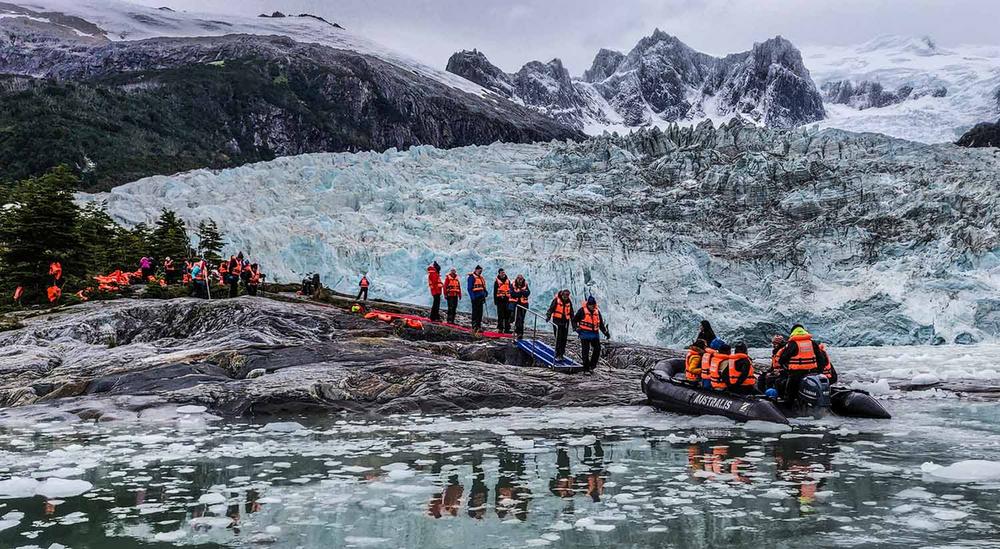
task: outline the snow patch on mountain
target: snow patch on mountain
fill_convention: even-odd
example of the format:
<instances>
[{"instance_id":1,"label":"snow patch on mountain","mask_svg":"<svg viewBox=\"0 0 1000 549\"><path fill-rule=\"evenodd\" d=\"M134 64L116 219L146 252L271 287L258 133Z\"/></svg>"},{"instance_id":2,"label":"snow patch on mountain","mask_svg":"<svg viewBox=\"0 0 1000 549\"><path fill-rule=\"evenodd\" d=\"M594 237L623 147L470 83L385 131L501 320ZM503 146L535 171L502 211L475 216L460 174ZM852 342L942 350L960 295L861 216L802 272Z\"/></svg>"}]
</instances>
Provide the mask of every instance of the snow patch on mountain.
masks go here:
<instances>
[{"instance_id":1,"label":"snow patch on mountain","mask_svg":"<svg viewBox=\"0 0 1000 549\"><path fill-rule=\"evenodd\" d=\"M831 127L861 132L874 132L927 143L953 142L976 123L997 118L1000 109L995 94L1000 86L1000 47L967 45L944 48L928 37L884 36L855 46L807 46L802 49L804 61L818 85L829 88L841 82L849 82L854 89L864 82L898 94L900 90L912 90L903 101L875 101L860 99L831 102L827 96L827 118L818 123L820 127Z\"/></svg>"},{"instance_id":2,"label":"snow patch on mountain","mask_svg":"<svg viewBox=\"0 0 1000 549\"><path fill-rule=\"evenodd\" d=\"M314 43L373 56L401 68L472 94L483 95L489 93L479 85L450 73L424 64L406 55L387 48L373 41L314 17L255 17L172 11L143 6L118 0L13 0L10 4L31 10L78 17L96 25L104 37L113 41L129 41L167 37L211 37L235 34L272 35L286 36L303 43ZM8 19L38 16L7 8L0 4L0 12Z\"/></svg>"}]
</instances>

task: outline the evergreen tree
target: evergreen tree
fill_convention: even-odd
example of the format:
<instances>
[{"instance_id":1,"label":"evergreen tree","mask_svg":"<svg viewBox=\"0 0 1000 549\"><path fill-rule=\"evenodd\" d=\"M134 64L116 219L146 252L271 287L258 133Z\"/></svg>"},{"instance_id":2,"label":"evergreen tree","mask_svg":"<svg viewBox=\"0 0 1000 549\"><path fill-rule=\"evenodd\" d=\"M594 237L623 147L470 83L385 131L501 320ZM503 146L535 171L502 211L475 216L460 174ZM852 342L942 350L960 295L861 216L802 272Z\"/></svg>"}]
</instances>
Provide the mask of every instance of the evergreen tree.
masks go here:
<instances>
[{"instance_id":1,"label":"evergreen tree","mask_svg":"<svg viewBox=\"0 0 1000 549\"><path fill-rule=\"evenodd\" d=\"M87 274L104 274L116 268L114 257L116 242L123 229L114 222L104 209L104 204L89 203L81 207L77 225L77 233L81 244L79 252L80 261L85 265Z\"/></svg>"},{"instance_id":2,"label":"evergreen tree","mask_svg":"<svg viewBox=\"0 0 1000 549\"><path fill-rule=\"evenodd\" d=\"M212 264L217 265L222 261L221 253L224 246L223 236L219 231L217 226L213 219L199 223L197 231L199 239L199 248L202 258Z\"/></svg>"},{"instance_id":3,"label":"evergreen tree","mask_svg":"<svg viewBox=\"0 0 1000 549\"><path fill-rule=\"evenodd\" d=\"M184 224L173 211L164 208L151 234L150 246L152 255L158 261L162 262L166 257L170 257L177 261L181 261L188 255L190 248L190 240Z\"/></svg>"},{"instance_id":4,"label":"evergreen tree","mask_svg":"<svg viewBox=\"0 0 1000 549\"><path fill-rule=\"evenodd\" d=\"M23 301L27 303L47 301L46 289L53 281L48 272L50 263L57 260L63 265L63 277L81 279L86 275L86 267L81 258L78 230L79 209L73 202L73 191L80 183L68 168L61 165L42 176L19 182L7 196L12 205L0 212L0 288L6 297L19 285L24 287Z\"/></svg>"}]
</instances>

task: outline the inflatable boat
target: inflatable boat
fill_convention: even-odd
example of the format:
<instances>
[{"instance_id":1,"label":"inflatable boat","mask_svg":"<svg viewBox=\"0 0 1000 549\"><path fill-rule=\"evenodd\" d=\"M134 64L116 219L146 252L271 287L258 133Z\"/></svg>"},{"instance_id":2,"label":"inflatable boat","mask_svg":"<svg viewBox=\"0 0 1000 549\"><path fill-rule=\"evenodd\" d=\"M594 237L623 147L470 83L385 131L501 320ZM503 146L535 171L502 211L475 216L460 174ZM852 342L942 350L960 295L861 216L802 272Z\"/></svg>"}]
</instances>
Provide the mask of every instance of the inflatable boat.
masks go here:
<instances>
[{"instance_id":1,"label":"inflatable boat","mask_svg":"<svg viewBox=\"0 0 1000 549\"><path fill-rule=\"evenodd\" d=\"M739 395L693 386L683 380L683 359L666 361L647 371L642 378L642 388L651 404L663 410L676 413L700 415L720 415L739 421L759 420L787 424L788 418L806 416L821 417L830 413L846 417L889 419L890 415L877 400L865 392L843 388L831 388L825 376L807 376L802 382L798 402L787 403L759 395Z\"/></svg>"}]
</instances>

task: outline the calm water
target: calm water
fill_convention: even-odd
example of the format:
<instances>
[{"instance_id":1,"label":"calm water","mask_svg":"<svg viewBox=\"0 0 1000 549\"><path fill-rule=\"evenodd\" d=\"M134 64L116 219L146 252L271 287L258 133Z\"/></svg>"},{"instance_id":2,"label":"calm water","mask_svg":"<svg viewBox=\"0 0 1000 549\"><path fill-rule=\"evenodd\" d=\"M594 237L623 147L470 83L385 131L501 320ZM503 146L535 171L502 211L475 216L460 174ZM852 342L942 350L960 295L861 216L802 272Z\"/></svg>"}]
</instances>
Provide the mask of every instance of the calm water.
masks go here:
<instances>
[{"instance_id":1,"label":"calm water","mask_svg":"<svg viewBox=\"0 0 1000 549\"><path fill-rule=\"evenodd\" d=\"M642 407L622 408L490 411L462 416L404 416L375 420L339 418L290 418L299 423L230 423L197 412L177 413L165 410L136 424L50 423L19 422L9 413L0 425L0 547L49 547L56 543L72 548L161 547L525 547L700 547L819 546L996 547L1000 545L1000 414L997 404L932 391L884 395L896 418L887 422L830 419L797 423L789 430L768 424L739 426L725 419L673 416Z\"/></svg>"}]
</instances>

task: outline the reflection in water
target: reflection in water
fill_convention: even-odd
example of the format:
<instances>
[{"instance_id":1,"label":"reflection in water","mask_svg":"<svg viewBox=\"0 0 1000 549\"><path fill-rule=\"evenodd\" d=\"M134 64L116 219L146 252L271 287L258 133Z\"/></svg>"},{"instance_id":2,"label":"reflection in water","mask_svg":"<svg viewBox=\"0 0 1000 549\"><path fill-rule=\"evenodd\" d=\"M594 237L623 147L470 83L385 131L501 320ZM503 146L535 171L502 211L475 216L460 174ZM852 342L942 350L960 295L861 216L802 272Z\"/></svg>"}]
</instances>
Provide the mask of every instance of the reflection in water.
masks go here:
<instances>
[{"instance_id":1,"label":"reflection in water","mask_svg":"<svg viewBox=\"0 0 1000 549\"><path fill-rule=\"evenodd\" d=\"M175 461L165 443L151 450L147 440L111 439L105 453L117 456L85 477L95 488L84 496L55 501L38 498L6 499L0 517L12 526L0 531L0 547L21 547L26 543L44 547L57 543L74 547L166 547L165 541L207 548L266 545L275 549L376 545L384 547L525 547L549 544L554 547L837 547L862 538L869 545L911 547L963 542L965 546L982 545L1000 522L1000 491L934 483L922 478L920 463L955 461L952 441L893 434L858 434L847 429L817 424L775 434L724 428L661 430L605 427L591 432L522 429L517 438L484 430L422 433L416 427L397 434L356 429L267 440L233 426L212 440L171 433L180 442L197 441L206 454ZM7 470L25 478L36 472L62 465L68 444L62 438L20 458L29 467L6 461ZM977 456L997 460L987 441L978 447Z\"/></svg>"},{"instance_id":2,"label":"reflection in water","mask_svg":"<svg viewBox=\"0 0 1000 549\"><path fill-rule=\"evenodd\" d=\"M527 519L528 506L531 498L531 492L527 485L527 479L525 473L525 458L524 454L502 451L500 455L498 478L495 490L495 510L498 518L502 519L506 518L508 514L512 514L514 518L523 521Z\"/></svg>"}]
</instances>

